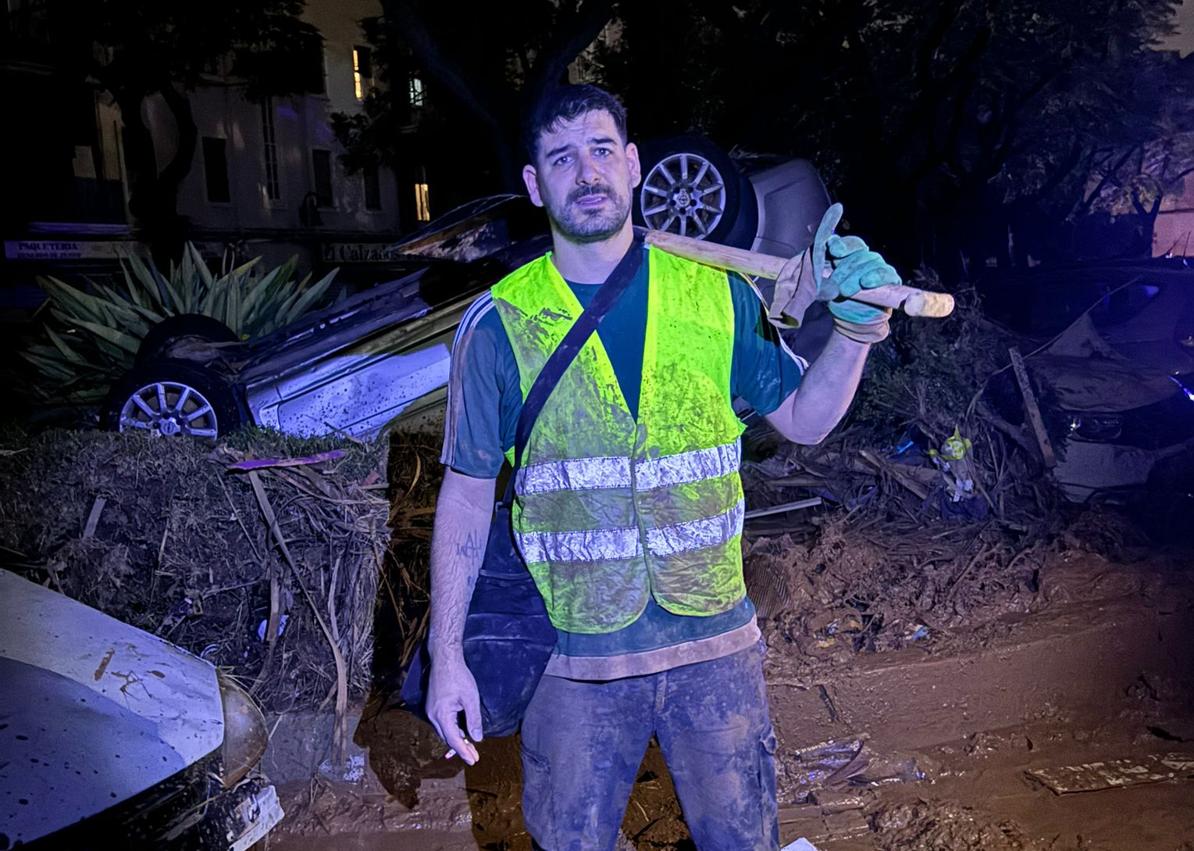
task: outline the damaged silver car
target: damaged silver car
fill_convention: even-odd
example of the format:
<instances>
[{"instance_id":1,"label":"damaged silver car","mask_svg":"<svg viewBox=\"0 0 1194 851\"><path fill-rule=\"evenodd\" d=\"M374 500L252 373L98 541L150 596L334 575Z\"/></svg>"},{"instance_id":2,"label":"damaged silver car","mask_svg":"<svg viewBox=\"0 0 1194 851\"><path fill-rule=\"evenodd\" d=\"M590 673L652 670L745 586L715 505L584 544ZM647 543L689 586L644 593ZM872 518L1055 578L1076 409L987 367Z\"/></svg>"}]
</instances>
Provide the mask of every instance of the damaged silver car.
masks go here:
<instances>
[{"instance_id":1,"label":"damaged silver car","mask_svg":"<svg viewBox=\"0 0 1194 851\"><path fill-rule=\"evenodd\" d=\"M283 816L274 787L257 770L269 738L263 717L250 695L207 662L170 643L12 573L0 570L0 795L0 848L129 849L191 848L243 851L266 836Z\"/></svg>"}]
</instances>

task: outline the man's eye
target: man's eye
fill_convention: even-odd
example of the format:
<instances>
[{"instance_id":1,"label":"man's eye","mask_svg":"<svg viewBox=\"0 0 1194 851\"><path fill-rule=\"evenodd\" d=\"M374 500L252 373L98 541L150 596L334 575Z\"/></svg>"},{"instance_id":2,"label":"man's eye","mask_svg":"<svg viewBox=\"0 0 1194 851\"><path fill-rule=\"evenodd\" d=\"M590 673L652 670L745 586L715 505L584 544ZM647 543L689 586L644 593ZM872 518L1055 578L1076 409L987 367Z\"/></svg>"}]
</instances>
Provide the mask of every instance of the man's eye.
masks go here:
<instances>
[{"instance_id":1,"label":"man's eye","mask_svg":"<svg viewBox=\"0 0 1194 851\"><path fill-rule=\"evenodd\" d=\"M563 155L553 160L553 165L565 165L571 161L571 157L567 155Z\"/></svg>"},{"instance_id":2,"label":"man's eye","mask_svg":"<svg viewBox=\"0 0 1194 851\"><path fill-rule=\"evenodd\" d=\"M605 147L596 148L594 153L600 156L608 156L612 154L612 149Z\"/></svg>"}]
</instances>

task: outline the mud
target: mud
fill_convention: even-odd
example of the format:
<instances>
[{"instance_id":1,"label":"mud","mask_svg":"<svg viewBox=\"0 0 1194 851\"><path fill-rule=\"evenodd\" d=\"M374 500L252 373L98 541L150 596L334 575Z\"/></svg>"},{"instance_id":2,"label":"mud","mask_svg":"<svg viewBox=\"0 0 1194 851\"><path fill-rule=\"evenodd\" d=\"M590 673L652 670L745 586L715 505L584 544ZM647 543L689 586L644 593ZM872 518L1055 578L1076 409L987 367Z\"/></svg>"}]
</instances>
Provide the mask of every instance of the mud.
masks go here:
<instances>
[{"instance_id":1,"label":"mud","mask_svg":"<svg viewBox=\"0 0 1194 851\"><path fill-rule=\"evenodd\" d=\"M804 837L822 851L885 851L889 849L1029 851L1194 851L1194 777L1182 773L1162 782L1059 795L1028 776L1029 770L1169 754L1194 755L1194 644L1194 583L1189 556L1137 558L1129 564L1070 548L1041 561L1035 590L1009 581L969 610L967 617L935 621L926 635L872 651L840 626L851 612L810 608L800 617L764 625L770 644L767 672L778 740L782 842ZM356 739L368 748L371 773L365 783L351 786L323 781L283 791L288 817L270 847L279 851L320 848L527 851L532 848L518 810L520 772L516 738L482 742L477 767L440 759L441 747L424 725L397 708L378 706L362 723ZM691 843L658 748L647 752L624 820L622 849L691 849ZM873 552L851 556L870 565Z\"/></svg>"}]
</instances>

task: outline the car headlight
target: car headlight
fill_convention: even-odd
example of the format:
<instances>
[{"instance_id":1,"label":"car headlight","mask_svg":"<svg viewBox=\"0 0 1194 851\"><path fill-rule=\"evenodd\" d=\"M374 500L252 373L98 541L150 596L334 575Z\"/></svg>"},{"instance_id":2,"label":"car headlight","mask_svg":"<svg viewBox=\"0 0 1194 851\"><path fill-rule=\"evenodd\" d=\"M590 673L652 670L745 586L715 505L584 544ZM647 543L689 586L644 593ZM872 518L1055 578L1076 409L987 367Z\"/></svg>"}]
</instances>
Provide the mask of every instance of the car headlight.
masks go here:
<instances>
[{"instance_id":1,"label":"car headlight","mask_svg":"<svg viewBox=\"0 0 1194 851\"><path fill-rule=\"evenodd\" d=\"M1119 414L1082 412L1069 414L1068 431L1071 436L1083 440L1101 442L1111 441L1121 436L1123 428L1123 419Z\"/></svg>"},{"instance_id":2,"label":"car headlight","mask_svg":"<svg viewBox=\"0 0 1194 851\"><path fill-rule=\"evenodd\" d=\"M237 784L260 762L268 743L268 733L263 714L252 697L243 689L228 677L219 673L218 678L222 702L225 728L222 749L222 774L220 779L225 788L231 788Z\"/></svg>"}]
</instances>

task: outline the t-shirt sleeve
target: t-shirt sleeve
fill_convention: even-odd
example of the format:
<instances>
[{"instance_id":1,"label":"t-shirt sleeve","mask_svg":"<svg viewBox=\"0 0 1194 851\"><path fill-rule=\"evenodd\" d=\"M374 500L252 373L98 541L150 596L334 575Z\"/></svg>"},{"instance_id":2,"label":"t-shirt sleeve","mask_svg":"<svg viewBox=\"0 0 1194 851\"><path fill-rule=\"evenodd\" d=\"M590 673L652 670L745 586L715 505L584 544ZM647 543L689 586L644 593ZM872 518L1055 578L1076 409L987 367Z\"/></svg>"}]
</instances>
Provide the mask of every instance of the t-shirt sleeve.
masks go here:
<instances>
[{"instance_id":1,"label":"t-shirt sleeve","mask_svg":"<svg viewBox=\"0 0 1194 851\"><path fill-rule=\"evenodd\" d=\"M732 392L761 414L771 414L799 385L807 365L803 359L793 354L781 338L777 329L768 321L762 298L754 286L737 274L731 272L728 276L735 316L735 332L731 381Z\"/></svg>"},{"instance_id":2,"label":"t-shirt sleeve","mask_svg":"<svg viewBox=\"0 0 1194 851\"><path fill-rule=\"evenodd\" d=\"M501 470L505 451L512 446L521 400L517 364L503 325L488 292L468 309L458 329L453 345L450 367L443 448L440 460L448 467L462 474L479 478L495 478Z\"/></svg>"}]
</instances>

